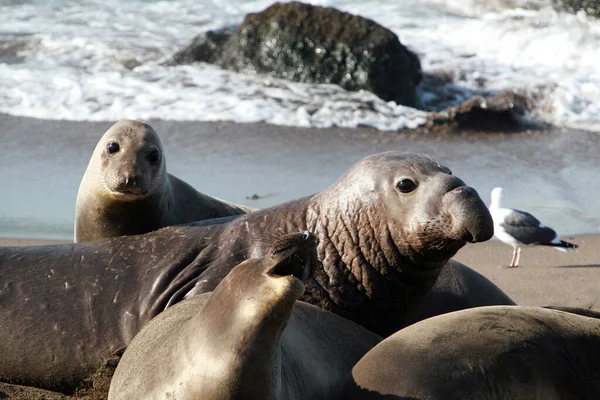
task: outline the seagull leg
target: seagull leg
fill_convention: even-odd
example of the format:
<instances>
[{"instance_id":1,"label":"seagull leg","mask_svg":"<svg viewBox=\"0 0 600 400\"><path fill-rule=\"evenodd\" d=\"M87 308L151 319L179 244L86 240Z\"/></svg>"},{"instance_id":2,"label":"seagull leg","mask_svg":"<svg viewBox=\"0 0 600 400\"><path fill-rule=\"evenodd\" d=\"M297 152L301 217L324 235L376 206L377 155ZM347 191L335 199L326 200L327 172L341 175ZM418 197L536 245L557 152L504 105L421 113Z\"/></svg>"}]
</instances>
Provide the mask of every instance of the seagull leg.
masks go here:
<instances>
[{"instance_id":1,"label":"seagull leg","mask_svg":"<svg viewBox=\"0 0 600 400\"><path fill-rule=\"evenodd\" d=\"M521 247L514 247L513 254L511 262L509 266L509 268L513 268L518 267L518 262L520 258Z\"/></svg>"},{"instance_id":2,"label":"seagull leg","mask_svg":"<svg viewBox=\"0 0 600 400\"><path fill-rule=\"evenodd\" d=\"M518 267L519 259L520 261L521 248L516 246L513 255L513 260L511 263L511 268L515 268Z\"/></svg>"}]
</instances>

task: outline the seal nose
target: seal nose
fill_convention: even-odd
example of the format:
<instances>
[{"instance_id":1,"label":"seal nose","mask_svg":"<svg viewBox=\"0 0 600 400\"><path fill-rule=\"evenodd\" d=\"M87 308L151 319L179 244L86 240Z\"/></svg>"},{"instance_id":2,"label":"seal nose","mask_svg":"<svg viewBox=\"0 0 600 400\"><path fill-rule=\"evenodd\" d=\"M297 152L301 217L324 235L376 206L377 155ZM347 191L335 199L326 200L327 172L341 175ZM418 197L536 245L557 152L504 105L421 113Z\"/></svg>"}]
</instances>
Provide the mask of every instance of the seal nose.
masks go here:
<instances>
[{"instance_id":1,"label":"seal nose","mask_svg":"<svg viewBox=\"0 0 600 400\"><path fill-rule=\"evenodd\" d=\"M454 220L454 228L457 235L463 240L470 242L479 242L488 240L494 235L493 222L491 216L487 207L481 199L476 190L467 186L458 186L447 192L444 196L444 201L447 205Z\"/></svg>"},{"instance_id":2,"label":"seal nose","mask_svg":"<svg viewBox=\"0 0 600 400\"><path fill-rule=\"evenodd\" d=\"M125 193L138 194L144 194L143 186L140 178L137 174L132 174L126 173L122 179L117 189L121 192Z\"/></svg>"},{"instance_id":3,"label":"seal nose","mask_svg":"<svg viewBox=\"0 0 600 400\"><path fill-rule=\"evenodd\" d=\"M138 180L137 176L126 176L124 180L125 186L127 187L131 186L132 187L136 187L138 184Z\"/></svg>"}]
</instances>

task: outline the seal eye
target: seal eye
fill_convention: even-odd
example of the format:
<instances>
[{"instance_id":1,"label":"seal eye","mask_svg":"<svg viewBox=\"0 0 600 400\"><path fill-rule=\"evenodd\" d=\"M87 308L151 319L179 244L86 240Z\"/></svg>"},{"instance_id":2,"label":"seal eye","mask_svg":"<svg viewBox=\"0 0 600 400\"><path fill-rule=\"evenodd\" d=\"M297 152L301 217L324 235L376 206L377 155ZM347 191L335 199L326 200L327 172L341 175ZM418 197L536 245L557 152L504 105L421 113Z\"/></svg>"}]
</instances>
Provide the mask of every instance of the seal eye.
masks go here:
<instances>
[{"instance_id":1,"label":"seal eye","mask_svg":"<svg viewBox=\"0 0 600 400\"><path fill-rule=\"evenodd\" d=\"M415 190L417 186L412 180L408 179L401 179L396 185L397 189L402 193L409 193Z\"/></svg>"},{"instance_id":2,"label":"seal eye","mask_svg":"<svg viewBox=\"0 0 600 400\"><path fill-rule=\"evenodd\" d=\"M109 142L106 147L108 154L112 154L116 153L120 150L120 146L118 143L114 142Z\"/></svg>"},{"instance_id":3,"label":"seal eye","mask_svg":"<svg viewBox=\"0 0 600 400\"><path fill-rule=\"evenodd\" d=\"M154 149L147 154L147 158L148 162L152 164L156 164L159 162L160 158L160 154L158 150Z\"/></svg>"}]
</instances>

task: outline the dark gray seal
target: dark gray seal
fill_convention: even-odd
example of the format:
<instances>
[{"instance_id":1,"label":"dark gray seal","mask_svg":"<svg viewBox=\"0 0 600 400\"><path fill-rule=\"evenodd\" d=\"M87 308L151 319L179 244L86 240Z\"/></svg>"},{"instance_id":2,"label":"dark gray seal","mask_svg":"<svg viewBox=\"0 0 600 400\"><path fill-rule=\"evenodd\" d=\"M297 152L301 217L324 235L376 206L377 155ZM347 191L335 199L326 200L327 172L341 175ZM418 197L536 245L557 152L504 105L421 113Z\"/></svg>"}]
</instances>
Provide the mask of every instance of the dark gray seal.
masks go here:
<instances>
[{"instance_id":1,"label":"dark gray seal","mask_svg":"<svg viewBox=\"0 0 600 400\"><path fill-rule=\"evenodd\" d=\"M212 292L192 297L170 308L153 319L138 333L125 352L111 382L108 400L126 400L135 398L264 399L332 399L339 390L346 376L358 360L382 339L361 326L311 305L297 301L304 292L304 285L317 261L315 237L307 232L287 235L275 242L268 255L257 259L246 260L234 268Z\"/></svg>"},{"instance_id":2,"label":"dark gray seal","mask_svg":"<svg viewBox=\"0 0 600 400\"><path fill-rule=\"evenodd\" d=\"M517 305L512 299L497 286L488 279L476 271L454 260L450 260L442 269L438 278L433 286L419 302L415 309L411 311L405 320L404 327L427 318L455 311L476 307L496 305ZM579 309L573 309L576 314Z\"/></svg>"},{"instance_id":3,"label":"dark gray seal","mask_svg":"<svg viewBox=\"0 0 600 400\"><path fill-rule=\"evenodd\" d=\"M317 265L301 299L347 318L383 336L393 333L402 326L404 317L434 283L443 265L466 243L487 240L494 234L491 216L477 192L429 157L417 154L389 152L369 156L358 162L336 183L319 193L274 207L239 216L162 229L143 235L111 238L100 241L64 245L0 248L0 337L5 338L0 343L0 379L67 391L101 365L114 353L125 347L149 320L184 298L213 290L235 265L248 258L258 258L268 253L273 238L293 232L308 230L319 238Z\"/></svg>"},{"instance_id":4,"label":"dark gray seal","mask_svg":"<svg viewBox=\"0 0 600 400\"><path fill-rule=\"evenodd\" d=\"M199 192L185 182L167 172L166 160L162 144L158 135L150 125L138 121L124 120L116 123L102 136L93 153L80 185L77 197L75 221L75 242L88 241L118 236L142 234L167 226L246 213L252 210Z\"/></svg>"},{"instance_id":5,"label":"dark gray seal","mask_svg":"<svg viewBox=\"0 0 600 400\"><path fill-rule=\"evenodd\" d=\"M544 308L513 306L491 306L460 311L428 319L401 330L372 349L357 363L338 398L364 400L386 399L453 400L465 399L498 400L569 400L597 399L600 392L600 320Z\"/></svg>"}]
</instances>

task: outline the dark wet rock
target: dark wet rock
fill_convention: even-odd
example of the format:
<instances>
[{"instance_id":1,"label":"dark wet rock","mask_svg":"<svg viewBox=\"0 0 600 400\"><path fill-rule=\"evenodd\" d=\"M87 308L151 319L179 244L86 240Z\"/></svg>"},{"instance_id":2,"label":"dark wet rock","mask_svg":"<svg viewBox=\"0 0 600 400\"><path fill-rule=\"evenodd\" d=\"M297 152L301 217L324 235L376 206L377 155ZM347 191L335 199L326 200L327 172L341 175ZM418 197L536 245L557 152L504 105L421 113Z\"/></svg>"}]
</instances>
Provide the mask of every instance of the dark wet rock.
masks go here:
<instances>
[{"instance_id":1,"label":"dark wet rock","mask_svg":"<svg viewBox=\"0 0 600 400\"><path fill-rule=\"evenodd\" d=\"M587 14L597 17L600 17L600 0L555 0L554 2L555 8L569 12L576 13L582 10Z\"/></svg>"},{"instance_id":2,"label":"dark wet rock","mask_svg":"<svg viewBox=\"0 0 600 400\"><path fill-rule=\"evenodd\" d=\"M197 61L212 62L224 68L252 74L259 73L298 82L336 84L349 91L368 90L387 101L392 100L399 104L415 106L417 98L416 87L422 78L419 59L415 54L402 45L394 33L371 20L334 9L293 2L283 4L277 3L258 13L247 15L242 24L234 31L227 30L203 34L195 38L190 45L175 55L171 62L176 64Z\"/></svg>"},{"instance_id":3,"label":"dark wet rock","mask_svg":"<svg viewBox=\"0 0 600 400\"><path fill-rule=\"evenodd\" d=\"M444 112L433 112L428 125L434 125L447 124L453 126L457 129L462 130L493 131L502 132L522 130L527 124L523 117L525 113L533 108L533 100L525 94L518 91L514 91L506 90L490 96L475 96L464 102L456 106L448 107Z\"/></svg>"},{"instance_id":4,"label":"dark wet rock","mask_svg":"<svg viewBox=\"0 0 600 400\"><path fill-rule=\"evenodd\" d=\"M173 57L165 64L170 65L188 64L196 62L216 63L221 56L224 45L229 39L235 28L224 28L219 30L205 32L193 38L184 48L173 55Z\"/></svg>"},{"instance_id":5,"label":"dark wet rock","mask_svg":"<svg viewBox=\"0 0 600 400\"><path fill-rule=\"evenodd\" d=\"M445 110L451 105L457 105L475 96L484 94L483 92L461 86L455 83L458 77L456 72L451 72L440 70L427 72L423 74L423 78L418 88L419 104L418 108L428 111L440 112Z\"/></svg>"}]
</instances>

